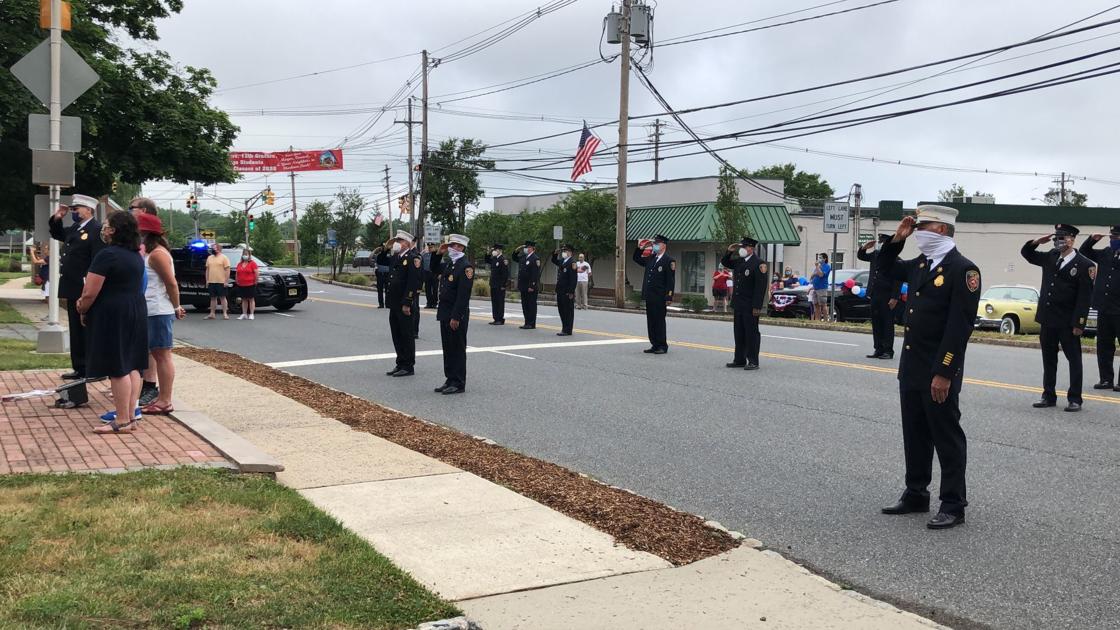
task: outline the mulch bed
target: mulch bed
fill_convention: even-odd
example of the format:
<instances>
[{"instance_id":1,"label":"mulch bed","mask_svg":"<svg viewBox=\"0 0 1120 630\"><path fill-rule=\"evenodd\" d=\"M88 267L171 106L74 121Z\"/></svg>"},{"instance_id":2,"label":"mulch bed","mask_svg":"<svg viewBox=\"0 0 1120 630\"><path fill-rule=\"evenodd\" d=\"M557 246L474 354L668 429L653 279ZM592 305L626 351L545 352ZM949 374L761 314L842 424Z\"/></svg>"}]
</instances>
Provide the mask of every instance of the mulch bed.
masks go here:
<instances>
[{"instance_id":1,"label":"mulch bed","mask_svg":"<svg viewBox=\"0 0 1120 630\"><path fill-rule=\"evenodd\" d=\"M178 354L275 391L358 430L373 434L499 484L608 534L630 549L654 554L676 565L686 564L730 550L739 544L730 534L705 525L702 519L624 490L612 487L570 470L469 436L458 431L391 410L371 402L227 352L193 348L176 348Z\"/></svg>"}]
</instances>

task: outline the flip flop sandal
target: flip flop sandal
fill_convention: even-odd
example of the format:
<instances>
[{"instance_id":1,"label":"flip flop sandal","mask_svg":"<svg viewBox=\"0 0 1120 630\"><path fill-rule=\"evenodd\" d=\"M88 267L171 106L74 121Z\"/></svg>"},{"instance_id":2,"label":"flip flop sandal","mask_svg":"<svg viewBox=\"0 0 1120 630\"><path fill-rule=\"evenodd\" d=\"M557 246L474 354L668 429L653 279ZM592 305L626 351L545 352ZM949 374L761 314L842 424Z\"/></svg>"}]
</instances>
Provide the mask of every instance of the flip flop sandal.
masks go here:
<instances>
[{"instance_id":1,"label":"flip flop sandal","mask_svg":"<svg viewBox=\"0 0 1120 630\"><path fill-rule=\"evenodd\" d=\"M164 406L154 402L142 407L142 414L161 415L166 415L172 413L174 410L173 405L169 404Z\"/></svg>"},{"instance_id":2,"label":"flip flop sandal","mask_svg":"<svg viewBox=\"0 0 1120 630\"><path fill-rule=\"evenodd\" d=\"M92 432L99 434L122 433L130 433L134 430L136 422L135 420L123 425L118 425L115 420L113 420L106 424L95 428Z\"/></svg>"}]
</instances>

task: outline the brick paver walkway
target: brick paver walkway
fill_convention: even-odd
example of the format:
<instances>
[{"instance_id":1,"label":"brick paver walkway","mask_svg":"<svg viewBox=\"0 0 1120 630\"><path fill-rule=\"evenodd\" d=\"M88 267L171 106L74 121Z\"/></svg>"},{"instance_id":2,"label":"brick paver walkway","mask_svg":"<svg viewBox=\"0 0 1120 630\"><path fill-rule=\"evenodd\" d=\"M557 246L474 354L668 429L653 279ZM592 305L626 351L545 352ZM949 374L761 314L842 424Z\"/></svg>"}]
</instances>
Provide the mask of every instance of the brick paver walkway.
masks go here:
<instances>
[{"instance_id":1,"label":"brick paver walkway","mask_svg":"<svg viewBox=\"0 0 1120 630\"><path fill-rule=\"evenodd\" d=\"M89 404L71 411L53 408L54 397L37 398L0 403L0 474L27 472L34 473L131 469L162 465L201 464L224 464L229 463L211 445L171 418L164 416L146 416L135 432L104 435L92 434L92 429L100 425L99 415L113 408L108 392L108 380L88 385ZM0 372L0 394L54 388L61 382L60 371L9 372Z\"/></svg>"}]
</instances>

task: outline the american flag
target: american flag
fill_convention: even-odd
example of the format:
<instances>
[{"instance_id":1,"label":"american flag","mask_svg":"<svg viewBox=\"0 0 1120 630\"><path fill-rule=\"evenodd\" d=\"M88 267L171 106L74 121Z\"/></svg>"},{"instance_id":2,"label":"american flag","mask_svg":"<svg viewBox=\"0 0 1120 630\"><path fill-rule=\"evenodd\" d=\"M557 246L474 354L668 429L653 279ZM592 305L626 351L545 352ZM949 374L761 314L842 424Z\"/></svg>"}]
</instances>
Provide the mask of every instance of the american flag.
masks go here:
<instances>
[{"instance_id":1,"label":"american flag","mask_svg":"<svg viewBox=\"0 0 1120 630\"><path fill-rule=\"evenodd\" d=\"M573 166L571 180L575 181L581 176L592 171L590 161L593 154L601 143L601 140L591 133L585 121L584 124Z\"/></svg>"},{"instance_id":2,"label":"american flag","mask_svg":"<svg viewBox=\"0 0 1120 630\"><path fill-rule=\"evenodd\" d=\"M374 216L373 221L375 227L380 227L384 220L382 214L379 212Z\"/></svg>"}]
</instances>

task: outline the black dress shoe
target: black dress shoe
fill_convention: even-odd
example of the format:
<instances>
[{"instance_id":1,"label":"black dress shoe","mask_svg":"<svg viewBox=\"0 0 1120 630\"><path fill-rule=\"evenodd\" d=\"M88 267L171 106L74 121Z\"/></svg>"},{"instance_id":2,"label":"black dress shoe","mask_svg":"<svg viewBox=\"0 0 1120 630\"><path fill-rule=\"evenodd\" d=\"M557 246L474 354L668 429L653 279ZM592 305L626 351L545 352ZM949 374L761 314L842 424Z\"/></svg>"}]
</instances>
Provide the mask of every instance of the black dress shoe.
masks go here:
<instances>
[{"instance_id":1,"label":"black dress shoe","mask_svg":"<svg viewBox=\"0 0 1120 630\"><path fill-rule=\"evenodd\" d=\"M1047 408L1056 406L1056 401L1052 401L1045 399L1043 399L1035 403L1033 403L1032 407L1037 408Z\"/></svg>"},{"instance_id":2,"label":"black dress shoe","mask_svg":"<svg viewBox=\"0 0 1120 630\"><path fill-rule=\"evenodd\" d=\"M493 326L504 325L504 321L492 321L488 324Z\"/></svg>"},{"instance_id":3,"label":"black dress shoe","mask_svg":"<svg viewBox=\"0 0 1120 630\"><path fill-rule=\"evenodd\" d=\"M387 372L386 373L387 376L393 376L402 368L396 367L395 368Z\"/></svg>"},{"instance_id":4,"label":"black dress shoe","mask_svg":"<svg viewBox=\"0 0 1120 630\"><path fill-rule=\"evenodd\" d=\"M656 353L658 349L652 347L647 349L643 350L643 353L651 354Z\"/></svg>"},{"instance_id":5,"label":"black dress shoe","mask_svg":"<svg viewBox=\"0 0 1120 630\"><path fill-rule=\"evenodd\" d=\"M743 368L747 365L744 363L739 363L732 362L724 364L728 368Z\"/></svg>"},{"instance_id":6,"label":"black dress shoe","mask_svg":"<svg viewBox=\"0 0 1120 630\"><path fill-rule=\"evenodd\" d=\"M760 369L758 364L752 364L748 363L744 368L744 370L751 371L759 370Z\"/></svg>"},{"instance_id":7,"label":"black dress shoe","mask_svg":"<svg viewBox=\"0 0 1120 630\"><path fill-rule=\"evenodd\" d=\"M466 389L453 385L449 385L440 392L444 395L450 395L462 393Z\"/></svg>"},{"instance_id":8,"label":"black dress shoe","mask_svg":"<svg viewBox=\"0 0 1120 630\"><path fill-rule=\"evenodd\" d=\"M1065 412L1079 412L1083 404L1075 402L1070 402L1064 409Z\"/></svg>"},{"instance_id":9,"label":"black dress shoe","mask_svg":"<svg viewBox=\"0 0 1120 630\"><path fill-rule=\"evenodd\" d=\"M660 355L665 354L669 351L668 350L664 348L660 348L653 351L652 354L656 354Z\"/></svg>"},{"instance_id":10,"label":"black dress shoe","mask_svg":"<svg viewBox=\"0 0 1120 630\"><path fill-rule=\"evenodd\" d=\"M399 377L410 376L414 375L414 370L408 369L400 369L391 374L392 377Z\"/></svg>"},{"instance_id":11,"label":"black dress shoe","mask_svg":"<svg viewBox=\"0 0 1120 630\"><path fill-rule=\"evenodd\" d=\"M76 371L70 371L72 372L65 373L61 375L61 378L65 380L78 380L84 378L83 374Z\"/></svg>"},{"instance_id":12,"label":"black dress shoe","mask_svg":"<svg viewBox=\"0 0 1120 630\"><path fill-rule=\"evenodd\" d=\"M943 512L938 512L931 520L927 522L927 528L932 529L948 529L965 523L965 517L963 513L959 514L951 514Z\"/></svg>"},{"instance_id":13,"label":"black dress shoe","mask_svg":"<svg viewBox=\"0 0 1120 630\"><path fill-rule=\"evenodd\" d=\"M1098 390L1113 389L1113 383L1105 381L1102 381L1093 385L1093 389Z\"/></svg>"},{"instance_id":14,"label":"black dress shoe","mask_svg":"<svg viewBox=\"0 0 1120 630\"><path fill-rule=\"evenodd\" d=\"M877 359L882 358L882 354L877 352L875 352L875 353L867 355L866 356L865 354L866 358L870 358Z\"/></svg>"},{"instance_id":15,"label":"black dress shoe","mask_svg":"<svg viewBox=\"0 0 1120 630\"><path fill-rule=\"evenodd\" d=\"M530 330L535 329L535 326L525 325L523 325L518 328L523 329Z\"/></svg>"},{"instance_id":16,"label":"black dress shoe","mask_svg":"<svg viewBox=\"0 0 1120 630\"><path fill-rule=\"evenodd\" d=\"M919 502L911 500L900 499L895 504L881 508L881 513L889 515L901 515L913 513L929 513L929 507L928 501L924 502Z\"/></svg>"},{"instance_id":17,"label":"black dress shoe","mask_svg":"<svg viewBox=\"0 0 1120 630\"><path fill-rule=\"evenodd\" d=\"M570 336L573 334L570 332L559 332L555 334L558 336Z\"/></svg>"},{"instance_id":18,"label":"black dress shoe","mask_svg":"<svg viewBox=\"0 0 1120 630\"><path fill-rule=\"evenodd\" d=\"M434 388L434 392L439 393L443 393L446 389L450 387L450 385L449 384L445 384L441 386L440 387Z\"/></svg>"},{"instance_id":19,"label":"black dress shoe","mask_svg":"<svg viewBox=\"0 0 1120 630\"><path fill-rule=\"evenodd\" d=\"M886 353L880 354L878 358L881 359L886 360L890 360L894 358L894 354L893 352L891 353Z\"/></svg>"}]
</instances>

